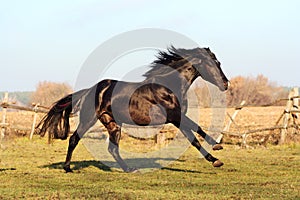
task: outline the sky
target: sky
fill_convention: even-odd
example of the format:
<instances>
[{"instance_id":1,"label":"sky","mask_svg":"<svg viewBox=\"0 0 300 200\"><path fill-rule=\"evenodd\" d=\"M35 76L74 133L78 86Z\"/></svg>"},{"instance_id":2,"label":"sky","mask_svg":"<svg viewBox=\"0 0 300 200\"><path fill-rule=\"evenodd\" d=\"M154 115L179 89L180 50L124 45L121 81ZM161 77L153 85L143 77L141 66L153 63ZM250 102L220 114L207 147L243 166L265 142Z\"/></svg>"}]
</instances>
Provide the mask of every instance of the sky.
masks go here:
<instances>
[{"instance_id":1,"label":"sky","mask_svg":"<svg viewBox=\"0 0 300 200\"><path fill-rule=\"evenodd\" d=\"M39 1L29 0L25 1L17 0L4 1L0 0L0 64L1 68L0 85L0 91L33 91L39 82L43 80L69 83L72 87L75 83L82 67L93 51L102 44L117 35L137 29L147 28L166 29L182 34L196 42L201 47L209 47L217 56L227 77L231 78L238 75L247 76L256 76L261 74L281 86L300 86L299 54L300 50L300 1L296 0L264 0L240 1L229 0L225 1L217 0L208 1L196 0L192 1L134 0L66 0ZM130 65L130 59L136 65L135 57L147 64L155 59L155 51L148 51L144 56L129 56L123 64L110 69L112 78L119 78L120 74L127 74L130 70L130 66L125 66L124 63ZM165 43L172 44L172 40Z\"/></svg>"}]
</instances>

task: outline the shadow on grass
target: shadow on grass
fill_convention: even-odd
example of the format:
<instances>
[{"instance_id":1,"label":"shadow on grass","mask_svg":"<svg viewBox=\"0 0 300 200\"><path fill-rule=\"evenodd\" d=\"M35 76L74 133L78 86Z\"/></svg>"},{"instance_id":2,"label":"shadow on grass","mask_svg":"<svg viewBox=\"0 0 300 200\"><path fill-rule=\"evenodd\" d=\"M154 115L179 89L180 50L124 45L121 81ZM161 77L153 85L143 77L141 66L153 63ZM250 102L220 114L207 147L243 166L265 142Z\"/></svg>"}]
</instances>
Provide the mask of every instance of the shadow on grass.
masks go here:
<instances>
[{"instance_id":1,"label":"shadow on grass","mask_svg":"<svg viewBox=\"0 0 300 200\"><path fill-rule=\"evenodd\" d=\"M15 168L0 168L0 172L11 171L13 171L17 169Z\"/></svg>"},{"instance_id":2,"label":"shadow on grass","mask_svg":"<svg viewBox=\"0 0 300 200\"><path fill-rule=\"evenodd\" d=\"M175 168L163 167L162 170L166 170L170 171L181 172L191 173L204 174L216 174L216 172L204 172L193 170L179 169Z\"/></svg>"},{"instance_id":3,"label":"shadow on grass","mask_svg":"<svg viewBox=\"0 0 300 200\"><path fill-rule=\"evenodd\" d=\"M167 171L179 172L204 174L216 174L216 172L205 172L193 170L184 169L180 169L172 167L162 166L158 161L164 160L165 161L170 161L168 162L174 161L174 159L164 158L165 159L159 158L134 158L129 159L124 159L124 160L129 166L130 167L134 167L142 170L143 169L159 169ZM111 161L100 161L92 160L88 161L84 160L85 161L75 161L71 162L71 166L72 170L78 170L86 168L92 166L98 168L99 170L106 171L113 171L111 167L120 169L119 165L115 162ZM58 163L54 163L47 165L41 166L41 168L59 169L63 169L64 163L65 162L56 162ZM180 161L183 162L185 161Z\"/></svg>"},{"instance_id":4,"label":"shadow on grass","mask_svg":"<svg viewBox=\"0 0 300 200\"><path fill-rule=\"evenodd\" d=\"M78 170L92 166L93 166L101 170L106 171L111 171L111 168L105 165L99 161L93 160L89 161L77 161L71 162L71 165L73 170ZM63 169L64 163L65 162L56 162L58 163L53 163L48 165L44 165L40 167L42 168L59 169Z\"/></svg>"},{"instance_id":5,"label":"shadow on grass","mask_svg":"<svg viewBox=\"0 0 300 200\"><path fill-rule=\"evenodd\" d=\"M190 172L187 170L176 169L165 167L168 165L163 165L159 162L170 162L174 161L174 159L168 158L131 158L129 159L124 159L124 161L129 165L127 166L132 167L140 169L160 169L176 171L181 171ZM116 168L120 169L120 167L116 162L112 161L102 161L92 160L88 161L84 160L85 161L75 161L71 162L71 169L76 170L78 170L86 168L92 166L104 171L112 171L111 167L112 168ZM48 165L44 165L40 167L42 168L59 169L63 169L64 163L65 162L56 162L58 163L53 163Z\"/></svg>"}]
</instances>

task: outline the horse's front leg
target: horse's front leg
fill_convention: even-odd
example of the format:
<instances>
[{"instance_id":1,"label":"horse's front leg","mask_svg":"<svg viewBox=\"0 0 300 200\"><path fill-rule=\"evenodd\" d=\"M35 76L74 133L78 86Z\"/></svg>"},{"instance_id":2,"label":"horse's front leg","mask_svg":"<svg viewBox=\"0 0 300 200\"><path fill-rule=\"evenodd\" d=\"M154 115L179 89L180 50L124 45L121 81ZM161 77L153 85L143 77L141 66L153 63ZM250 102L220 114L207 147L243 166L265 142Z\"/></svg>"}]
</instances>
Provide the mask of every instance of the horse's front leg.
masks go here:
<instances>
[{"instance_id":1,"label":"horse's front leg","mask_svg":"<svg viewBox=\"0 0 300 200\"><path fill-rule=\"evenodd\" d=\"M187 130L191 130L198 133L203 139L205 139L208 143L209 144L213 146L213 150L220 150L224 148L213 138L204 132L200 126L194 122L189 118L185 115L182 115L181 119L181 123L180 126Z\"/></svg>"},{"instance_id":2,"label":"horse's front leg","mask_svg":"<svg viewBox=\"0 0 300 200\"><path fill-rule=\"evenodd\" d=\"M215 167L220 167L224 164L220 160L216 158L209 153L202 147L200 143L194 135L192 131L187 129L185 129L181 127L180 129L181 131L186 137L195 148L204 156L207 161L212 162L212 165Z\"/></svg>"}]
</instances>

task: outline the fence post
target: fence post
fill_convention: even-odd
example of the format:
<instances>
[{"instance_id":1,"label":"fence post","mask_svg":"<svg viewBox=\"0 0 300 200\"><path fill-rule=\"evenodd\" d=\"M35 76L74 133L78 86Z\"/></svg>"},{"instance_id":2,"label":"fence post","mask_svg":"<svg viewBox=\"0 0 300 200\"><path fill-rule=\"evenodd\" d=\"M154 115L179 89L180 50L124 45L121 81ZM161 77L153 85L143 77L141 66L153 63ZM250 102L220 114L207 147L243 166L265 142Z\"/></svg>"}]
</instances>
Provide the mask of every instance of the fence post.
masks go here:
<instances>
[{"instance_id":1,"label":"fence post","mask_svg":"<svg viewBox=\"0 0 300 200\"><path fill-rule=\"evenodd\" d=\"M161 132L157 134L156 134L154 138L155 139L155 143L159 146L163 146L165 144L166 140L166 136L165 132Z\"/></svg>"},{"instance_id":2,"label":"fence post","mask_svg":"<svg viewBox=\"0 0 300 200\"><path fill-rule=\"evenodd\" d=\"M230 125L231 127L232 122L235 123L234 121L238 113L243 107L246 102L244 99L240 104L241 105L237 107L236 106L235 111L231 117L228 113L227 113L230 119L228 123L224 129L222 130L225 131L229 131Z\"/></svg>"},{"instance_id":3,"label":"fence post","mask_svg":"<svg viewBox=\"0 0 300 200\"><path fill-rule=\"evenodd\" d=\"M6 123L6 119L7 107L5 106L8 102L8 92L5 92L4 97L2 103L3 107L2 118L1 130L0 141L1 146L2 144L2 140L3 140L5 136L6 126L5 127Z\"/></svg>"},{"instance_id":4,"label":"fence post","mask_svg":"<svg viewBox=\"0 0 300 200\"><path fill-rule=\"evenodd\" d=\"M247 140L248 134L244 133L242 136L242 145L241 143L242 148L247 148L248 147L247 144Z\"/></svg>"},{"instance_id":5,"label":"fence post","mask_svg":"<svg viewBox=\"0 0 300 200\"><path fill-rule=\"evenodd\" d=\"M299 109L299 88L295 87L294 89L293 87L294 92L292 100L293 100L293 106L292 110L294 111L298 111ZM292 113L293 118L294 122L295 125L296 123L296 121L299 117L298 113Z\"/></svg>"},{"instance_id":6,"label":"fence post","mask_svg":"<svg viewBox=\"0 0 300 200\"><path fill-rule=\"evenodd\" d=\"M35 131L36 122L38 111L37 113L39 104L37 104L35 105L33 111L34 109L34 115L33 120L32 127L30 135L30 140L32 140L33 135Z\"/></svg>"},{"instance_id":7,"label":"fence post","mask_svg":"<svg viewBox=\"0 0 300 200\"><path fill-rule=\"evenodd\" d=\"M279 144L284 144L285 142L287 131L287 129L290 117L292 106L293 108L293 101L294 93L294 89L290 91L288 98L287 105L286 103L286 108L284 112L283 125L283 129L281 129L280 140L279 139Z\"/></svg>"}]
</instances>

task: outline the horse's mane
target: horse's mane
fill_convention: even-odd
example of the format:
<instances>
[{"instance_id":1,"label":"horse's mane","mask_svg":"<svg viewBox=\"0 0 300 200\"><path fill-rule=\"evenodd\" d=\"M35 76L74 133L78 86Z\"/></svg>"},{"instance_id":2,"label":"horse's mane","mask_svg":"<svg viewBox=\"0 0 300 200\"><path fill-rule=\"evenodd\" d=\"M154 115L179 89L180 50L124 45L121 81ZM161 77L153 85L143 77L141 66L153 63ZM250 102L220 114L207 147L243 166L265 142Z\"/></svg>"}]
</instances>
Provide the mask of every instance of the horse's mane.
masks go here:
<instances>
[{"instance_id":1,"label":"horse's mane","mask_svg":"<svg viewBox=\"0 0 300 200\"><path fill-rule=\"evenodd\" d=\"M175 47L171 46L165 51L159 51L157 55L157 60L153 61L151 65L150 64L151 69L144 74L145 77L148 78L158 75L166 74L174 69L176 69L189 61L184 58L187 54L187 50L183 49L176 49Z\"/></svg>"}]
</instances>

